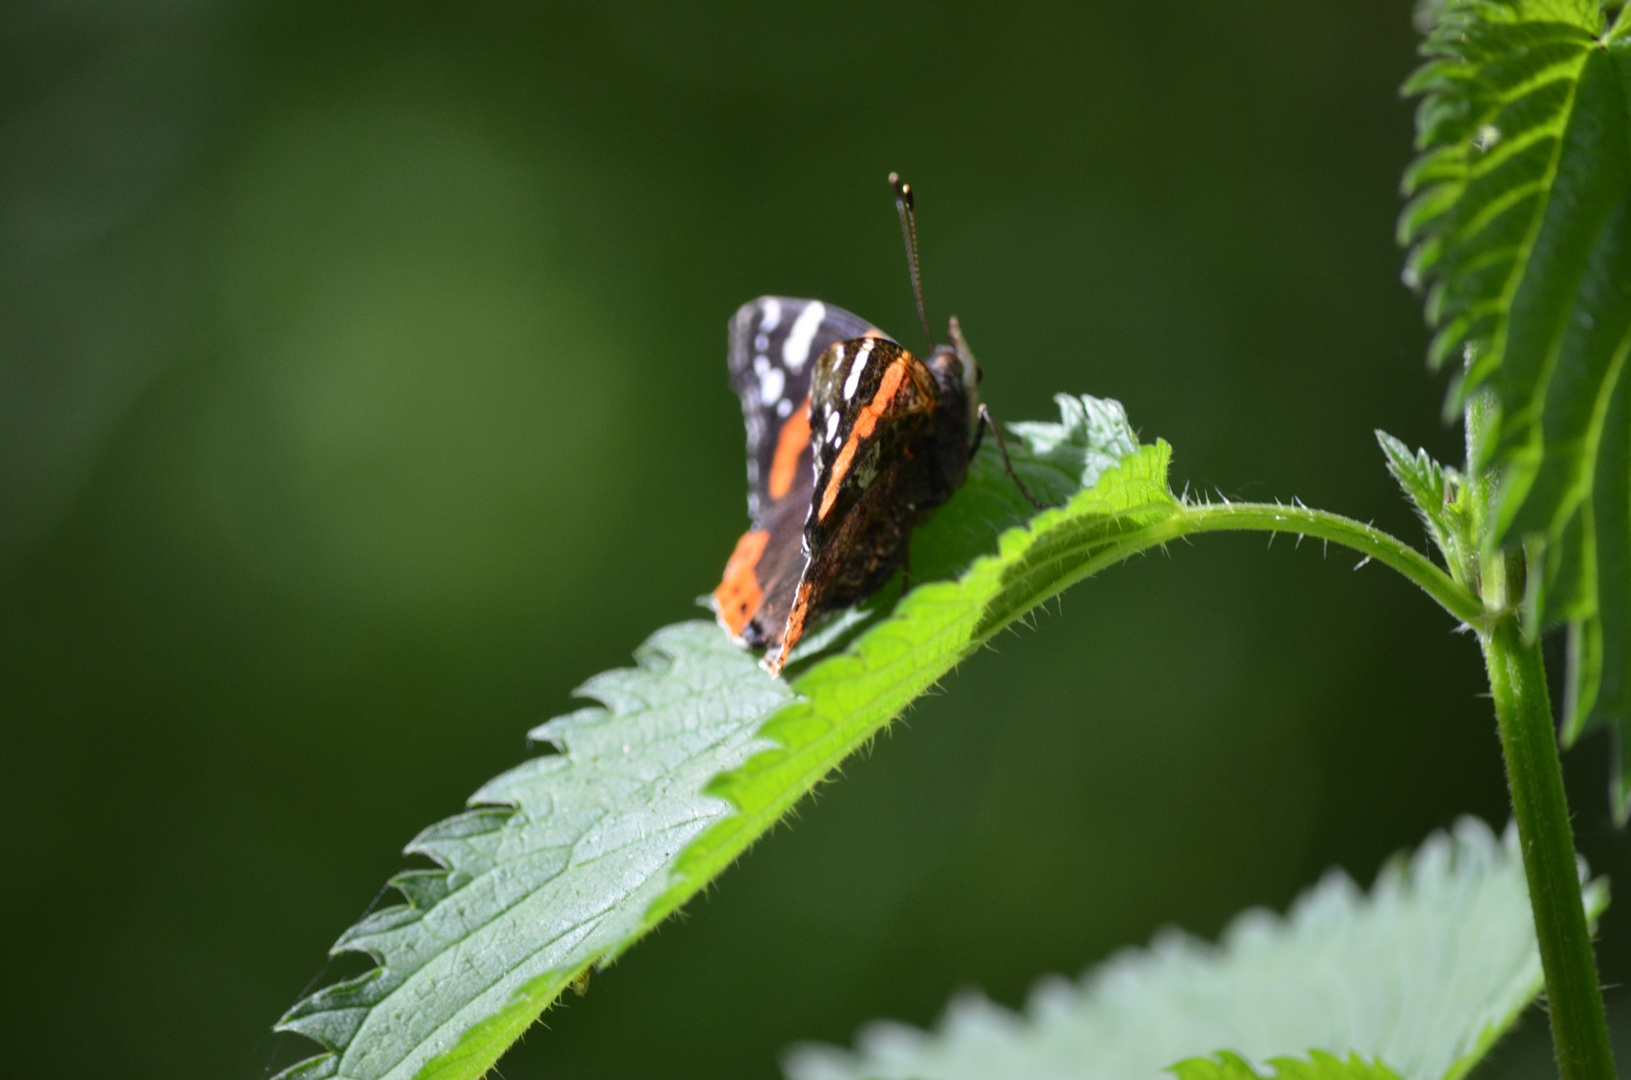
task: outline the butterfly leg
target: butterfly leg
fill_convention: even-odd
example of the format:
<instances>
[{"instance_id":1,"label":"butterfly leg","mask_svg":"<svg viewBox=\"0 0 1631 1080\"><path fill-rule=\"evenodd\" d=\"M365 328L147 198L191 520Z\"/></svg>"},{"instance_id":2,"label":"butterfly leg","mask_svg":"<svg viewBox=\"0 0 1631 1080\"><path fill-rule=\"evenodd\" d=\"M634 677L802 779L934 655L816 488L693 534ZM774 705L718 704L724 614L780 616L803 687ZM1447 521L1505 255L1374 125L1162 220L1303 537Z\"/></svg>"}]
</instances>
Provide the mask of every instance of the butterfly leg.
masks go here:
<instances>
[{"instance_id":1,"label":"butterfly leg","mask_svg":"<svg viewBox=\"0 0 1631 1080\"><path fill-rule=\"evenodd\" d=\"M977 434L971 452L971 456L978 448L985 429L989 428L996 440L1006 471L1024 497L1037 509L1045 509L1048 505L1039 501L1030 493L1013 468L1004 437L985 404L981 402L978 412L978 418L982 426L977 429Z\"/></svg>"}]
</instances>

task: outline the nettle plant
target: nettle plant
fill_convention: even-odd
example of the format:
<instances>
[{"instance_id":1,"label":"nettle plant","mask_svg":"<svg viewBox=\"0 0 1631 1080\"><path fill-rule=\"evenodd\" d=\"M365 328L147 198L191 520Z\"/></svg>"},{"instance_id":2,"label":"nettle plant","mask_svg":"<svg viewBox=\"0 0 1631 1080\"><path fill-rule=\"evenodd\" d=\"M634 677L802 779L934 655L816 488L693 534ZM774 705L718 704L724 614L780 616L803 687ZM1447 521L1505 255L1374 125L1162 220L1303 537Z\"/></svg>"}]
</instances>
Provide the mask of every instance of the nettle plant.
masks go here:
<instances>
[{"instance_id":1,"label":"nettle plant","mask_svg":"<svg viewBox=\"0 0 1631 1080\"><path fill-rule=\"evenodd\" d=\"M1074 981L1043 982L1022 1016L973 998L955 1001L934 1033L883 1024L865 1030L856 1049L796 1048L783 1063L794 1080L858 1077L1154 1077L1169 1068L1185 1080L1263 1076L1447 1079L1463 1076L1544 986L1564 1080L1611 1080L1614 1073L1589 933L1607 888L1587 879L1575 855L1539 638L1555 627L1568 635L1561 741L1608 726L1620 753L1610 798L1622 822L1631 798L1631 373L1631 7L1588 0L1449 0L1423 8L1425 62L1404 90L1419 97L1417 159L1405 177L1406 280L1425 292L1433 366L1454 372L1447 413L1466 427L1466 461L1451 468L1379 432L1383 459L1427 524L1431 554L1350 518L1299 504L1197 501L1170 490L1167 443L1141 444L1116 402L1061 395L1059 422L1011 424L1014 470L1047 510L1025 499L989 443L975 456L965 487L912 537L912 590L888 588L809 634L776 679L710 621L659 629L637 653L638 667L591 678L578 693L599 703L541 725L531 736L553 748L482 787L465 812L427 828L406 849L435 863L391 879L405 902L370 913L332 947L373 957L375 969L306 996L278 1024L317 1041L323 1050L282 1076L363 1080L478 1078L564 991L614 959L713 880L851 754L985 642L1061 591L1128 557L1197 533L1253 529L1342 544L1405 575L1479 640L1485 659L1516 821L1503 840L1470 820L1386 869L1367 895L1336 874L1306 894L1287 916L1244 915L1215 947L1172 935Z\"/></svg>"}]
</instances>

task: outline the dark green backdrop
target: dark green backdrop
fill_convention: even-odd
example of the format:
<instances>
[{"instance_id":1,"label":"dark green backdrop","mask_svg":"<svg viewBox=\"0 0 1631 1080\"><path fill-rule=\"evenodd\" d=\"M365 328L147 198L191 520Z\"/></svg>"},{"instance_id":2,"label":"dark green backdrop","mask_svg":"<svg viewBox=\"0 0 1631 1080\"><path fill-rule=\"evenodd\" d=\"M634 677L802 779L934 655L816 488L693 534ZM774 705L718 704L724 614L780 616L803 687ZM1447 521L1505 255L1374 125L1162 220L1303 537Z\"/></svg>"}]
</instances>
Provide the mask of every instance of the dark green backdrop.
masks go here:
<instances>
[{"instance_id":1,"label":"dark green backdrop","mask_svg":"<svg viewBox=\"0 0 1631 1080\"><path fill-rule=\"evenodd\" d=\"M1373 443L1374 426L1455 456L1391 233L1412 122L1395 89L1415 61L1404 0L1006 4L53 3L13 0L0 6L0 774L5 1072L20 1076L257 1078L275 1050L266 1030L401 861L400 846L526 752L522 735L661 624L695 616L744 522L741 418L724 381L725 319L763 292L820 296L913 338L915 318L884 174L897 168L916 184L930 314L961 316L1000 418L1047 418L1058 389L1120 398L1144 434L1174 443L1177 481L1251 498L1296 497L1421 538ZM1333 863L1368 881L1382 858L1467 811L1505 822L1501 765L1475 644L1402 579L1317 545L1214 536L1110 571L961 671L699 901L536 1029L502 1064L505 1077L767 1077L790 1040L843 1039L875 1015L931 1022L950 993L972 984L1013 1005L1042 972L1074 972L1170 923L1210 936L1245 905L1281 905ZM1606 822L1604 746L1595 740L1565 759L1584 849L1599 870L1631 872L1631 848ZM1603 926L1604 979L1631 978L1631 910Z\"/></svg>"}]
</instances>

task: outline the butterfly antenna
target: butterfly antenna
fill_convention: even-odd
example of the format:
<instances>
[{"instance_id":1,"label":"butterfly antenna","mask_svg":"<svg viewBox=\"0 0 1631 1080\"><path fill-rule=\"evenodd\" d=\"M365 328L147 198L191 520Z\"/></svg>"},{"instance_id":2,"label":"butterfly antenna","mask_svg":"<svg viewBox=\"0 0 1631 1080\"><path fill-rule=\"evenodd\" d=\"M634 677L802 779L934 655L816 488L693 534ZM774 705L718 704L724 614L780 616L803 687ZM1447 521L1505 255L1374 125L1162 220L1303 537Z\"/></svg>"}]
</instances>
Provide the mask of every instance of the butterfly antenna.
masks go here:
<instances>
[{"instance_id":1,"label":"butterfly antenna","mask_svg":"<svg viewBox=\"0 0 1631 1080\"><path fill-rule=\"evenodd\" d=\"M890 172L888 181L894 194L903 232L914 293L923 329L932 351L934 344L934 339L929 327L923 298L912 189L894 172Z\"/></svg>"}]
</instances>

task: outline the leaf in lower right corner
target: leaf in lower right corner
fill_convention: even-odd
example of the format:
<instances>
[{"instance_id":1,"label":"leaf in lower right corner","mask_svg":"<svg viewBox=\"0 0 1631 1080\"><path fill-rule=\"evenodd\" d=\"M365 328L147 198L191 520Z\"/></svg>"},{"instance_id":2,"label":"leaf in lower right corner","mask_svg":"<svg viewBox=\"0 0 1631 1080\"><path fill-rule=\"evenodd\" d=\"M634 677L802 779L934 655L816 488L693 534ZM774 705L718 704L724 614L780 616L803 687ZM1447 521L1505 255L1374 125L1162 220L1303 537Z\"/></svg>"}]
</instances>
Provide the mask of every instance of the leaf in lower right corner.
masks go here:
<instances>
[{"instance_id":1,"label":"leaf in lower right corner","mask_svg":"<svg viewBox=\"0 0 1631 1080\"><path fill-rule=\"evenodd\" d=\"M1181 1080L1251 1080L1268 1075L1253 1068L1273 1066L1279 1080L1461 1080L1541 990L1542 972L1516 830L1498 839L1483 822L1465 818L1451 835L1435 834L1408 859L1391 862L1367 894L1338 872L1303 894L1284 917L1257 910L1240 915L1216 947L1168 930L1147 949L1126 951L1077 979L1048 978L1040 981L1023 1011L1015 1013L973 993L956 998L932 1032L886 1021L863 1027L854 1050L811 1043L794 1049L783 1062L789 1080L1057 1080L1061 1077L1154 1080L1175 1063ZM1582 897L1593 924L1607 904L1606 885L1587 882Z\"/></svg>"},{"instance_id":2,"label":"leaf in lower right corner","mask_svg":"<svg viewBox=\"0 0 1631 1080\"><path fill-rule=\"evenodd\" d=\"M1631 373L1631 120L1631 23L1624 10L1611 29L1599 0L1445 0L1435 8L1423 51L1430 58L1405 87L1423 98L1417 115L1419 157L1404 179L1413 199L1400 220L1400 241L1412 246L1405 277L1426 289L1428 321L1436 328L1429 361L1459 366L1452 407L1477 390L1494 395L1500 415L1475 464L1499 469L1503 486L1493 539L1532 552L1531 610L1541 626L1567 626L1570 646L1564 727L1568 740L1598 725L1614 729L1622 749L1613 802L1622 819L1631 807Z\"/></svg>"},{"instance_id":3,"label":"leaf in lower right corner","mask_svg":"<svg viewBox=\"0 0 1631 1080\"><path fill-rule=\"evenodd\" d=\"M1181 1080L1400 1080L1397 1074L1379 1062L1368 1062L1355 1053L1344 1059L1319 1051L1313 1051L1308 1059L1278 1058L1269 1061L1272 1071L1260 1074L1245 1060L1232 1052L1224 1051L1209 1058L1192 1058L1175 1064L1169 1070Z\"/></svg>"}]
</instances>

